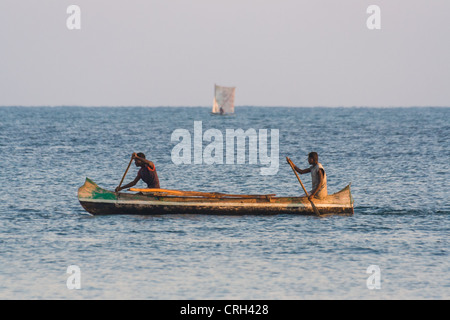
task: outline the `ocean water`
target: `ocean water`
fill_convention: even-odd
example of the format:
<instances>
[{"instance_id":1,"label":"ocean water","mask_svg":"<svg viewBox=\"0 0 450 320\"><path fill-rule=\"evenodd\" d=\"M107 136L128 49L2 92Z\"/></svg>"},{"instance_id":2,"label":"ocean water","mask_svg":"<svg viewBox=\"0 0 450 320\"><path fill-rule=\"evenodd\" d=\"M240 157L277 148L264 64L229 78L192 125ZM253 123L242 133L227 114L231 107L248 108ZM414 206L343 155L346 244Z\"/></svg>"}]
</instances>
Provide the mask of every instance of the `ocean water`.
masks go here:
<instances>
[{"instance_id":1,"label":"ocean water","mask_svg":"<svg viewBox=\"0 0 450 320\"><path fill-rule=\"evenodd\" d=\"M208 107L156 108L125 107L115 108L57 107L1 107L0 112L0 299L328 299L450 299L449 231L450 219L449 189L450 171L450 108L276 108L238 107L234 116L211 116ZM323 218L290 215L264 216L173 215L161 216L89 216L77 201L77 191L87 176L110 191L119 184L132 152L144 152L156 164L162 188L237 193L275 193L279 195L299 195L303 192L285 159L287 155L301 168L307 168L307 153L316 150L327 172L329 193L336 192L350 183L355 201L355 215L346 217L332 216ZM226 164L209 165L204 163L173 164L172 152L177 143L170 140L175 129L187 129L194 136L194 121L202 121L202 130L217 129L225 137L227 129L279 130L279 153L273 156L278 162L276 175L261 175L262 163ZM66 281L73 276L66 271L72 264L79 267L79 289L69 289ZM137 168L132 166L125 180L129 182L136 176ZM311 180L308 175L301 175L303 183L310 188ZM369 266L379 267L379 272L371 273Z\"/></svg>"}]
</instances>

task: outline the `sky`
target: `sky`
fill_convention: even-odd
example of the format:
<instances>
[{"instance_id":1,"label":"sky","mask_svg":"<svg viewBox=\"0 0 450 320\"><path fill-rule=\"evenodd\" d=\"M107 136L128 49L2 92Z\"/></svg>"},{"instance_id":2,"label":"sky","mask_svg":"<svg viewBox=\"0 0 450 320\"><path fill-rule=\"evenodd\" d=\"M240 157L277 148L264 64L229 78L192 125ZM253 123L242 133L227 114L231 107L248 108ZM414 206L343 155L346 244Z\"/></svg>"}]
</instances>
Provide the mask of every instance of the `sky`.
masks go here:
<instances>
[{"instance_id":1,"label":"sky","mask_svg":"<svg viewBox=\"0 0 450 320\"><path fill-rule=\"evenodd\" d=\"M212 106L214 84L236 87L236 106L450 106L450 1L444 0L165 0L0 0L0 106ZM74 4L80 7L80 29L69 29L67 8ZM367 20L372 16L366 10L371 4L380 7L380 29L368 29Z\"/></svg>"}]
</instances>

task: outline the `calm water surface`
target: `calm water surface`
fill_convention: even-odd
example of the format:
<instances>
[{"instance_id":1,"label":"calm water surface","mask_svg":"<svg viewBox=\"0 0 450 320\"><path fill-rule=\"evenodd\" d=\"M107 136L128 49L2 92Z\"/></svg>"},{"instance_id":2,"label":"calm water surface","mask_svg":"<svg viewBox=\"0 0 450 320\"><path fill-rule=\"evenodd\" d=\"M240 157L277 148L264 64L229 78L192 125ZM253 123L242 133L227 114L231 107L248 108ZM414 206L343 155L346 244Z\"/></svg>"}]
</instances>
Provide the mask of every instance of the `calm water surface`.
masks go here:
<instances>
[{"instance_id":1,"label":"calm water surface","mask_svg":"<svg viewBox=\"0 0 450 320\"><path fill-rule=\"evenodd\" d=\"M449 195L450 108L268 108L242 107L231 117L210 116L208 108L0 108L0 176L2 185L0 195L0 299L406 299L450 299L449 231L450 215ZM239 193L275 193L279 195L297 195L303 192L284 157L288 156L300 167L307 168L307 153L316 150L327 171L329 192L336 192L351 182L356 214L350 217L258 216L110 216L94 217L87 214L78 203L77 191L87 176L108 190L117 186L125 170L132 152L145 152L156 164L162 188ZM171 153L176 143L171 141L172 131L184 128L193 133L194 121L202 121L203 131L214 127L225 135L226 129L279 129L279 169L275 176L261 176L258 164L210 165L204 164L178 165L172 164ZM75 264L81 269L81 290L68 290L66 268ZM373 264L380 267L381 290L368 290L366 269ZM126 180L131 181L138 170L132 166ZM310 186L310 176L302 175L303 184Z\"/></svg>"}]
</instances>

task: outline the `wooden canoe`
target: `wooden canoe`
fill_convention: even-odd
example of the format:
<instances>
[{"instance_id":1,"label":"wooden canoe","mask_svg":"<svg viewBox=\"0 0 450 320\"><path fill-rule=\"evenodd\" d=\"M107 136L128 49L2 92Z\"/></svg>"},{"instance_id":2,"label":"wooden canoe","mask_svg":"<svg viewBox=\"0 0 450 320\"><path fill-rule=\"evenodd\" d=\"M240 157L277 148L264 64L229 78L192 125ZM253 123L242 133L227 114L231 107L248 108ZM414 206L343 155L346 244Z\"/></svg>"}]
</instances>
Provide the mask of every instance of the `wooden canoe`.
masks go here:
<instances>
[{"instance_id":1,"label":"wooden canoe","mask_svg":"<svg viewBox=\"0 0 450 320\"><path fill-rule=\"evenodd\" d=\"M311 205L306 197L276 197L272 194L266 195L231 195L220 193L209 193L163 189L153 190L144 189L140 192L134 194L121 192L117 193L103 189L87 177L85 183L78 191L78 199L83 208L92 215L102 215L119 214L142 215L185 214L207 214L230 215L263 215L286 214L314 215ZM353 201L349 185L342 190L323 199L314 199L315 204L321 214L334 214L349 215L353 214Z\"/></svg>"}]
</instances>

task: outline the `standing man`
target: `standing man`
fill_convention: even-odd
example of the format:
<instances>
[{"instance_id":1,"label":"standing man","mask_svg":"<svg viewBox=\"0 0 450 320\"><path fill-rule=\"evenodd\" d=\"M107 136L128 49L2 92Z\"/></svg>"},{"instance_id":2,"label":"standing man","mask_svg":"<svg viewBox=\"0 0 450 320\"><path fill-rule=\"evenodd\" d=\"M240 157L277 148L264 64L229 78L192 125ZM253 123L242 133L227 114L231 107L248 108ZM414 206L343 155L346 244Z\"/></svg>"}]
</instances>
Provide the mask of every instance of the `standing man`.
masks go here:
<instances>
[{"instance_id":1,"label":"standing man","mask_svg":"<svg viewBox=\"0 0 450 320\"><path fill-rule=\"evenodd\" d=\"M318 154L315 152L310 152L308 156L308 162L311 166L311 167L303 170L294 165L294 168L298 173L303 174L311 172L312 184L312 189L309 193L308 199L311 201L314 197L319 198L323 198L328 195L327 190L327 177L324 169L322 165L318 161Z\"/></svg>"},{"instance_id":2,"label":"standing man","mask_svg":"<svg viewBox=\"0 0 450 320\"><path fill-rule=\"evenodd\" d=\"M138 167L141 167L136 177L133 181L128 184L121 187L118 187L114 190L117 192L124 189L130 188L136 185L139 180L141 179L147 184L148 188L160 188L159 180L154 163L146 159L145 154L141 153L133 153L132 156L135 161L135 165Z\"/></svg>"}]
</instances>

